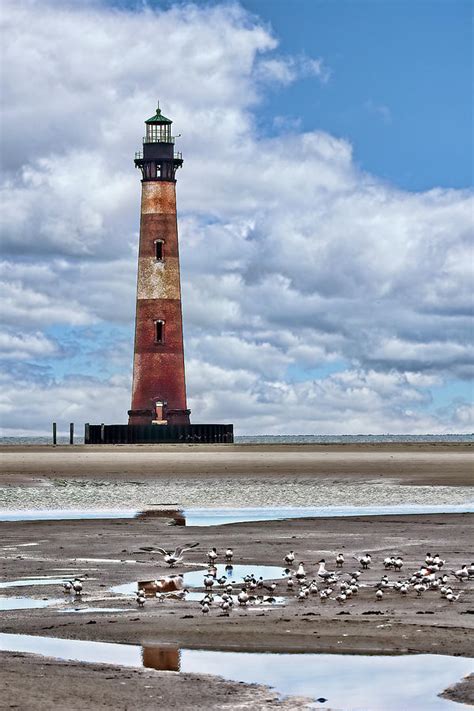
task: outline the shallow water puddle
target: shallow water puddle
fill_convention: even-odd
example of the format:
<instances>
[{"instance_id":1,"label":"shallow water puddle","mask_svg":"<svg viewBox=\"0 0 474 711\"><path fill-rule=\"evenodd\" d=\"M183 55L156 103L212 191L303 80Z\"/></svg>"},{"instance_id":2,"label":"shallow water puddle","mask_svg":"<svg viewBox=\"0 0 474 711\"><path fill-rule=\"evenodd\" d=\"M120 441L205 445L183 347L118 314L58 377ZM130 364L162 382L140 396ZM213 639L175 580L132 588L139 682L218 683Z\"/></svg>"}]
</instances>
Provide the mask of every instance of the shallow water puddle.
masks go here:
<instances>
[{"instance_id":1,"label":"shallow water puddle","mask_svg":"<svg viewBox=\"0 0 474 711\"><path fill-rule=\"evenodd\" d=\"M250 575L254 575L257 580L262 577L264 581L275 580L281 580L285 575L285 569L279 566L251 565L252 564L241 565L239 564L233 565L231 569L223 564L218 564L213 591L217 591L223 588L217 582L218 579L225 576L228 579L226 584L231 583L236 586L243 582L244 577ZM207 568L184 573L183 588L204 588L204 577L207 572ZM111 587L109 591L120 594L134 594L138 588L137 582L131 582Z\"/></svg>"},{"instance_id":2,"label":"shallow water puddle","mask_svg":"<svg viewBox=\"0 0 474 711\"><path fill-rule=\"evenodd\" d=\"M31 578L24 578L16 580L4 582L0 582L0 589L3 589L17 587L29 587L33 586L56 585L63 585L69 578L65 577L61 578L55 578L44 576L45 577Z\"/></svg>"},{"instance_id":3,"label":"shallow water puddle","mask_svg":"<svg viewBox=\"0 0 474 711\"><path fill-rule=\"evenodd\" d=\"M0 597L0 611L17 610L26 609L45 608L59 604L64 601L59 599L49 599L45 600L28 597Z\"/></svg>"},{"instance_id":4,"label":"shallow water puddle","mask_svg":"<svg viewBox=\"0 0 474 711\"><path fill-rule=\"evenodd\" d=\"M245 508L185 509L183 513L187 527L200 526L212 526L259 521L308 518L369 516L444 513L474 513L474 504L446 505L405 505L381 506L366 506L362 507L348 506L292 507Z\"/></svg>"},{"instance_id":5,"label":"shallow water puddle","mask_svg":"<svg viewBox=\"0 0 474 711\"><path fill-rule=\"evenodd\" d=\"M0 650L18 653L33 653L69 661L102 664L110 664L139 668L143 667L167 671L218 675L230 680L269 685L284 695L294 695L327 700L317 706L332 708L349 708L353 711L399 711L403 709L422 709L426 711L461 708L456 703L437 697L439 693L472 671L472 659L439 655L371 656L353 655L250 653L181 649L164 645L152 645L142 646L72 640L0 633Z\"/></svg>"},{"instance_id":6,"label":"shallow water puddle","mask_svg":"<svg viewBox=\"0 0 474 711\"><path fill-rule=\"evenodd\" d=\"M203 508L167 509L153 508L141 510L133 509L93 510L88 509L70 510L0 510L0 522L38 521L43 520L79 520L102 519L164 518L179 526L211 526L258 521L307 518L330 517L422 514L451 513L474 513L474 503L429 505L421 504L404 504L384 506L331 506L303 507Z\"/></svg>"}]
</instances>

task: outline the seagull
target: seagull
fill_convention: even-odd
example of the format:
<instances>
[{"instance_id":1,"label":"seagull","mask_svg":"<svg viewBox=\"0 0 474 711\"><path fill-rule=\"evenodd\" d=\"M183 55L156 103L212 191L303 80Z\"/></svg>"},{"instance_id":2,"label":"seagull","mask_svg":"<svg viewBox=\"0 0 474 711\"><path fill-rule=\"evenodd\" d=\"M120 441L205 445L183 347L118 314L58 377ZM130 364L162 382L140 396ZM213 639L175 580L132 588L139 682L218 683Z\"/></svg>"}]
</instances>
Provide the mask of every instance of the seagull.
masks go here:
<instances>
[{"instance_id":1,"label":"seagull","mask_svg":"<svg viewBox=\"0 0 474 711\"><path fill-rule=\"evenodd\" d=\"M467 565L463 565L462 568L456 571L451 571L456 578L460 581L468 580L469 576L469 571Z\"/></svg>"},{"instance_id":2,"label":"seagull","mask_svg":"<svg viewBox=\"0 0 474 711\"><path fill-rule=\"evenodd\" d=\"M395 558L394 567L394 569L398 571L401 570L401 569L403 565L403 560L400 555Z\"/></svg>"},{"instance_id":3,"label":"seagull","mask_svg":"<svg viewBox=\"0 0 474 711\"><path fill-rule=\"evenodd\" d=\"M468 574L469 572L469 577L474 577L474 563L471 563L469 567Z\"/></svg>"},{"instance_id":4,"label":"seagull","mask_svg":"<svg viewBox=\"0 0 474 711\"><path fill-rule=\"evenodd\" d=\"M239 594L237 600L238 598L239 605L243 606L247 605L247 604L249 600L249 596L246 591L245 588L242 588L240 593Z\"/></svg>"},{"instance_id":5,"label":"seagull","mask_svg":"<svg viewBox=\"0 0 474 711\"><path fill-rule=\"evenodd\" d=\"M164 562L168 564L170 567L174 567L183 560L184 553L200 544L197 542L184 547L178 547L173 551L166 551L165 549L157 547L155 550L162 554L164 558Z\"/></svg>"},{"instance_id":6,"label":"seagull","mask_svg":"<svg viewBox=\"0 0 474 711\"><path fill-rule=\"evenodd\" d=\"M376 599L378 600L382 600L383 598L384 593L383 592L381 589L378 589L376 593Z\"/></svg>"},{"instance_id":7,"label":"seagull","mask_svg":"<svg viewBox=\"0 0 474 711\"><path fill-rule=\"evenodd\" d=\"M294 586L294 582L293 578L289 577L287 580L287 585L288 589L292 590Z\"/></svg>"},{"instance_id":8,"label":"seagull","mask_svg":"<svg viewBox=\"0 0 474 711\"><path fill-rule=\"evenodd\" d=\"M204 614L208 614L210 609L210 606L208 602L204 602L201 607L202 613Z\"/></svg>"},{"instance_id":9,"label":"seagull","mask_svg":"<svg viewBox=\"0 0 474 711\"><path fill-rule=\"evenodd\" d=\"M143 589L139 589L136 594L136 601L139 607L143 607L145 605L146 599L145 592Z\"/></svg>"},{"instance_id":10,"label":"seagull","mask_svg":"<svg viewBox=\"0 0 474 711\"><path fill-rule=\"evenodd\" d=\"M213 586L215 582L214 578L211 576L206 576L204 579L204 585L206 589L212 589Z\"/></svg>"},{"instance_id":11,"label":"seagull","mask_svg":"<svg viewBox=\"0 0 474 711\"><path fill-rule=\"evenodd\" d=\"M370 565L371 561L371 555L368 553L364 554L366 555L360 557L356 556L353 556L361 565L363 569L368 569Z\"/></svg>"},{"instance_id":12,"label":"seagull","mask_svg":"<svg viewBox=\"0 0 474 711\"><path fill-rule=\"evenodd\" d=\"M450 602L457 601L461 595L463 591L461 591L456 595L452 592L451 592L446 595L446 599Z\"/></svg>"},{"instance_id":13,"label":"seagull","mask_svg":"<svg viewBox=\"0 0 474 711\"><path fill-rule=\"evenodd\" d=\"M215 547L212 548L212 549L208 551L207 555L208 557L209 563L215 563L216 560L218 556L217 551Z\"/></svg>"},{"instance_id":14,"label":"seagull","mask_svg":"<svg viewBox=\"0 0 474 711\"><path fill-rule=\"evenodd\" d=\"M231 562L233 558L233 550L232 548L228 548L225 553L225 556L226 562Z\"/></svg>"},{"instance_id":15,"label":"seagull","mask_svg":"<svg viewBox=\"0 0 474 711\"><path fill-rule=\"evenodd\" d=\"M73 588L73 585L71 581L66 581L63 585L63 590L65 594L67 594L71 592Z\"/></svg>"},{"instance_id":16,"label":"seagull","mask_svg":"<svg viewBox=\"0 0 474 711\"><path fill-rule=\"evenodd\" d=\"M342 553L338 553L336 556L336 566L338 567L342 567L344 563L344 556Z\"/></svg>"},{"instance_id":17,"label":"seagull","mask_svg":"<svg viewBox=\"0 0 474 711\"><path fill-rule=\"evenodd\" d=\"M434 558L433 559L433 563L438 566L441 567L445 564L445 560L442 560L439 555L440 554L435 554Z\"/></svg>"},{"instance_id":18,"label":"seagull","mask_svg":"<svg viewBox=\"0 0 474 711\"><path fill-rule=\"evenodd\" d=\"M335 577L335 573L333 572L327 571L325 567L325 561L326 560L322 559L319 561L319 565L318 576L324 580L334 579Z\"/></svg>"},{"instance_id":19,"label":"seagull","mask_svg":"<svg viewBox=\"0 0 474 711\"><path fill-rule=\"evenodd\" d=\"M296 580L301 580L305 578L306 576L306 574L304 568L303 562L300 562L296 573L295 576L298 579Z\"/></svg>"},{"instance_id":20,"label":"seagull","mask_svg":"<svg viewBox=\"0 0 474 711\"><path fill-rule=\"evenodd\" d=\"M295 557L294 553L292 550L285 556L284 560L287 565L291 565L294 563Z\"/></svg>"},{"instance_id":21,"label":"seagull","mask_svg":"<svg viewBox=\"0 0 474 711\"><path fill-rule=\"evenodd\" d=\"M77 578L73 581L72 586L74 591L76 595L81 595L83 587L82 581L78 578Z\"/></svg>"},{"instance_id":22,"label":"seagull","mask_svg":"<svg viewBox=\"0 0 474 711\"><path fill-rule=\"evenodd\" d=\"M419 583L414 586L415 591L417 592L417 596L420 597L421 597L423 593L427 590L427 586L422 583Z\"/></svg>"},{"instance_id":23,"label":"seagull","mask_svg":"<svg viewBox=\"0 0 474 711\"><path fill-rule=\"evenodd\" d=\"M229 615L229 611L231 607L231 605L228 600L222 600L222 602L220 604L220 608L222 609L224 614Z\"/></svg>"}]
</instances>

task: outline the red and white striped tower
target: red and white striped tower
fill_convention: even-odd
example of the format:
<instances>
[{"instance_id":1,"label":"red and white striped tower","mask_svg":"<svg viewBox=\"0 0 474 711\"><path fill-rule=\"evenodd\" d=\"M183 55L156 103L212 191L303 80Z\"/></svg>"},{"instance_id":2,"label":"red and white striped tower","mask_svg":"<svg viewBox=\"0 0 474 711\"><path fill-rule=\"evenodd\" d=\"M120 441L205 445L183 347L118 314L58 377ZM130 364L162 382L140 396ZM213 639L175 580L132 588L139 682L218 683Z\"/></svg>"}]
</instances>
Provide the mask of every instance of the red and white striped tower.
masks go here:
<instances>
[{"instance_id":1,"label":"red and white striped tower","mask_svg":"<svg viewBox=\"0 0 474 711\"><path fill-rule=\"evenodd\" d=\"M140 234L138 265L135 339L134 356L132 398L131 408L128 413L130 425L166 424L189 424L190 410L187 409L185 379L178 239L176 205L176 170L183 164L182 155L174 152L174 138L171 133L172 121L162 115L158 105L156 114L146 121L146 135L143 140L143 151L135 155L135 164L142 172L142 188Z\"/></svg>"}]
</instances>

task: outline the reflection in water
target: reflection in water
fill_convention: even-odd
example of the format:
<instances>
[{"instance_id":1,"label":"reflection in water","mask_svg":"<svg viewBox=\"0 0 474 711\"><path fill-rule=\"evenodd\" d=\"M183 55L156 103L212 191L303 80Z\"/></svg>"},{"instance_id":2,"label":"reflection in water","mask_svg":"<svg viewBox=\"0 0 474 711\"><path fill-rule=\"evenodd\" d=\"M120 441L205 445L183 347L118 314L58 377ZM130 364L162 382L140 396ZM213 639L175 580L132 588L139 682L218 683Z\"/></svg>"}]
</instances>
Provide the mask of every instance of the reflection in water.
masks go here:
<instances>
[{"instance_id":1,"label":"reflection in water","mask_svg":"<svg viewBox=\"0 0 474 711\"><path fill-rule=\"evenodd\" d=\"M233 681L263 684L273 687L281 694L327 699L325 708L344 708L353 711L399 711L403 709L418 709L425 711L456 710L459 705L436 695L472 671L472 660L466 658L424 654L397 656L294 653L294 654L231 652L184 649L160 645L139 646L0 633L0 651L40 654L61 659L103 664L113 664L129 667L144 667L165 671L204 674L213 673Z\"/></svg>"},{"instance_id":2,"label":"reflection in water","mask_svg":"<svg viewBox=\"0 0 474 711\"><path fill-rule=\"evenodd\" d=\"M186 518L183 511L178 508L165 508L167 509L151 507L147 509L136 513L135 518L140 520L145 519L157 518L170 519L170 524L178 526L186 526Z\"/></svg>"},{"instance_id":3,"label":"reflection in water","mask_svg":"<svg viewBox=\"0 0 474 711\"><path fill-rule=\"evenodd\" d=\"M230 567L219 563L216 567L215 579L226 576L228 582L236 586L243 582L243 578L252 574L257 579L262 577L264 581L277 580L281 580L285 575L285 569L279 566L273 566L246 564L246 565L237 564ZM184 573L183 588L204 588L203 579L209 569L205 568L195 571ZM117 585L110 588L110 592L121 594L134 594L138 589L138 582L133 582ZM216 583L213 587L214 592L223 588Z\"/></svg>"},{"instance_id":4,"label":"reflection in water","mask_svg":"<svg viewBox=\"0 0 474 711\"><path fill-rule=\"evenodd\" d=\"M171 671L180 672L180 651L177 647L159 646L142 646L142 658L143 666L145 667L163 671Z\"/></svg>"}]
</instances>

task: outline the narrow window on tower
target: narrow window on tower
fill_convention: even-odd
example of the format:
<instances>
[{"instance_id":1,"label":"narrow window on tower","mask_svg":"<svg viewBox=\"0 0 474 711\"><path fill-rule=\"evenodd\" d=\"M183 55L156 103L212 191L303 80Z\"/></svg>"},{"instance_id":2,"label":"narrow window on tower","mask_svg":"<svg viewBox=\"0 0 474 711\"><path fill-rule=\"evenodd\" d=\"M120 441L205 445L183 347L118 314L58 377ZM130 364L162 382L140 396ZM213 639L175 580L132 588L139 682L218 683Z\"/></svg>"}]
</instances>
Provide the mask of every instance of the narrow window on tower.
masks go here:
<instances>
[{"instance_id":1,"label":"narrow window on tower","mask_svg":"<svg viewBox=\"0 0 474 711\"><path fill-rule=\"evenodd\" d=\"M160 240L155 240L154 245L155 243L155 259L158 261L163 261L164 259L164 240L158 239Z\"/></svg>"},{"instance_id":2,"label":"narrow window on tower","mask_svg":"<svg viewBox=\"0 0 474 711\"><path fill-rule=\"evenodd\" d=\"M155 322L155 342L159 344L163 344L164 342L164 332L165 322L162 320L158 320L156 321Z\"/></svg>"}]
</instances>

